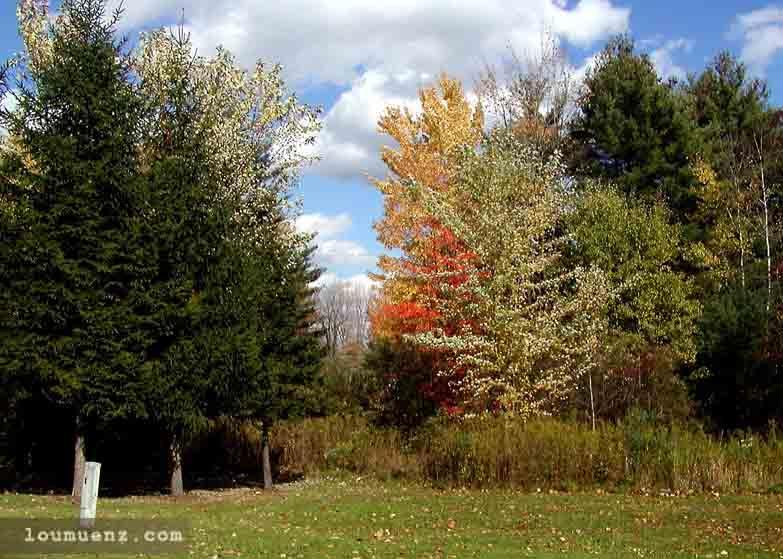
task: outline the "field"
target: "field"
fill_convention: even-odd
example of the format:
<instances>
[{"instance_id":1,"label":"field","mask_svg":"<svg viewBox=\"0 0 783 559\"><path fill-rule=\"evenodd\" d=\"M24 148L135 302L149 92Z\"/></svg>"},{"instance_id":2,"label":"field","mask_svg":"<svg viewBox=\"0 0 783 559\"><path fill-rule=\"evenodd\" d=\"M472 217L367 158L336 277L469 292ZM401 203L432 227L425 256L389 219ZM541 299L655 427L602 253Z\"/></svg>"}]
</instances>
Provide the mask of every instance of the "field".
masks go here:
<instances>
[{"instance_id":1,"label":"field","mask_svg":"<svg viewBox=\"0 0 783 559\"><path fill-rule=\"evenodd\" d=\"M293 483L267 493L251 488L211 492L192 492L179 500L155 496L100 500L98 518L187 518L192 528L188 551L177 556L209 559L270 557L279 558L482 558L683 557L783 558L783 497L776 495L710 496L623 495L597 492L576 494L454 490L446 491L395 482L378 482L352 477ZM0 494L0 518L70 518L78 513L66 496Z\"/></svg>"}]
</instances>

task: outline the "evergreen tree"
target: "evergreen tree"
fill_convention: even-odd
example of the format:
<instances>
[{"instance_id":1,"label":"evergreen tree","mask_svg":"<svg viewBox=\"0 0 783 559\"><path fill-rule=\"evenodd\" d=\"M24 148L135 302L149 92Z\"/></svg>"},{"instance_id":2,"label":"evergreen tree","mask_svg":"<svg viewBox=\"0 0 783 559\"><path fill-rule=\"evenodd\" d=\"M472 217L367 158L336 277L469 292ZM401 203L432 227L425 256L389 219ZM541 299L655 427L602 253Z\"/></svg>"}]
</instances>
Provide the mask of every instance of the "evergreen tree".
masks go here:
<instances>
[{"instance_id":1,"label":"evergreen tree","mask_svg":"<svg viewBox=\"0 0 783 559\"><path fill-rule=\"evenodd\" d=\"M183 491L181 455L187 440L210 420L222 416L263 417L266 430L272 420L292 413L297 403L287 394L309 383L320 358L311 343L307 319L311 313L307 286L313 280L304 251L304 240L293 231L286 192L295 165L284 158L290 142L294 146L309 129L301 127L308 112L273 93L282 89L275 70L268 74L260 65L252 76L236 68L232 57L223 50L212 60L193 56L189 36L158 31L146 36L137 58L142 90L149 101L150 132L141 148L150 184L149 238L158 247L154 259L156 271L149 290L149 323L153 341L144 370L154 419L171 439L171 491L176 495Z\"/></svg>"},{"instance_id":2,"label":"evergreen tree","mask_svg":"<svg viewBox=\"0 0 783 559\"><path fill-rule=\"evenodd\" d=\"M690 379L696 399L705 417L715 427L724 429L763 428L769 419L779 419L781 415L781 386L775 354L770 352L770 332L779 331L779 324L771 330L770 317L765 307L766 295L764 288L748 289L735 284L707 302L700 326L699 348L695 367Z\"/></svg>"},{"instance_id":3,"label":"evergreen tree","mask_svg":"<svg viewBox=\"0 0 783 559\"><path fill-rule=\"evenodd\" d=\"M747 68L730 53L722 51L698 77L692 77L685 88L692 117L704 140L702 154L716 171L725 177L731 174L731 166L736 165L736 160L751 149L753 132L759 130L768 107L769 92L767 85L763 80L751 78L748 74Z\"/></svg>"},{"instance_id":4,"label":"evergreen tree","mask_svg":"<svg viewBox=\"0 0 783 559\"><path fill-rule=\"evenodd\" d=\"M272 246L276 245L284 250L256 250L249 256L248 263L255 276L261 275L267 277L250 279L246 284L251 290L247 308L250 310L259 359L256 370L249 368L245 377L244 398L238 401L238 415L243 415L260 421L262 425L262 448L264 483L267 489L272 486L271 467L269 453L269 430L276 421L302 416L318 407L321 394L319 380L322 361L326 354L321 331L317 328L313 282L320 276L320 270L311 265L312 249L304 247L279 246L279 239L272 239Z\"/></svg>"},{"instance_id":5,"label":"evergreen tree","mask_svg":"<svg viewBox=\"0 0 783 559\"><path fill-rule=\"evenodd\" d=\"M576 120L572 134L575 140L585 148L581 157L582 171L592 176L613 179L627 195L650 198L662 197L674 211L674 218L685 223L696 207L692 189L693 180L689 167L689 157L696 152L696 136L681 99L675 92L671 84L662 82L648 55L635 53L633 40L622 36L611 40L587 75L579 104L580 114Z\"/></svg>"},{"instance_id":6,"label":"evergreen tree","mask_svg":"<svg viewBox=\"0 0 783 559\"><path fill-rule=\"evenodd\" d=\"M223 414L231 368L227 356L236 349L235 328L242 324L243 312L232 304L239 282L232 236L236 235L234 216L240 201L221 192L220 176L212 163L208 147L210 137L219 133L216 122L207 118L209 108L190 66L192 56L187 38L181 33L171 37L171 47L154 67L166 78L155 83L157 95L147 95L147 128L142 148L149 191L145 230L151 250L149 258L154 265L154 272L149 279L144 310L150 344L146 352L143 378L153 420L170 439L170 490L175 496L183 493L182 450L190 437L206 426L209 419ZM142 79L149 79L149 74L142 71ZM142 91L150 85L142 80ZM235 383L232 388L242 391Z\"/></svg>"},{"instance_id":7,"label":"evergreen tree","mask_svg":"<svg viewBox=\"0 0 783 559\"><path fill-rule=\"evenodd\" d=\"M2 197L13 206L13 218L3 220L2 231L0 309L0 375L23 379L22 384L71 412L76 423L74 494L80 492L86 428L94 423L144 416L145 410L137 380L144 341L138 337L134 291L145 267L137 233L142 186L137 179L136 150L140 105L130 78L129 59L114 32L119 13L109 18L101 0L64 0L55 23L41 23L35 33L25 33L27 53L25 72L17 85L19 110L3 113L7 132ZM46 56L40 56L44 41Z\"/></svg>"},{"instance_id":8,"label":"evergreen tree","mask_svg":"<svg viewBox=\"0 0 783 559\"><path fill-rule=\"evenodd\" d=\"M776 191L780 180L780 118L769 103L769 92L765 81L750 77L746 67L728 52L719 54L699 76L691 79L687 86L691 114L704 140L702 152L693 166L700 183L700 202L698 216L706 231L704 247L710 264L699 278L704 287L705 312L700 322L699 353L689 380L704 415L717 426L724 428L761 427L769 418L780 417L777 346L780 320L772 306L777 275L774 271L779 236L777 212L779 195Z\"/></svg>"}]
</instances>

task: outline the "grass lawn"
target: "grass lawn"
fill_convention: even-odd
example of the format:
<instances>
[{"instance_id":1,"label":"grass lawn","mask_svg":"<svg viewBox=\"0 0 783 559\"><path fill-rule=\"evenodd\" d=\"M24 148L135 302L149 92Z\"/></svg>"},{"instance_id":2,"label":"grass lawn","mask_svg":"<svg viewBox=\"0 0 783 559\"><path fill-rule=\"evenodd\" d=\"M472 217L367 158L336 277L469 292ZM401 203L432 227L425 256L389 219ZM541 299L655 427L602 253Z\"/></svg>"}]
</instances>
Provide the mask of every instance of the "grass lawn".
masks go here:
<instances>
[{"instance_id":1,"label":"grass lawn","mask_svg":"<svg viewBox=\"0 0 783 559\"><path fill-rule=\"evenodd\" d=\"M165 497L139 497L99 500L98 518L187 518L193 527L188 552L178 555L184 558L379 558L419 557L423 558L600 557L684 557L783 558L783 496L721 496L675 497L598 494L526 494L508 491L444 491L393 482L384 483L346 478L295 483L268 493L253 489L238 489L219 492L195 492L176 500ZM67 497L0 494L0 517L71 518L78 513Z\"/></svg>"}]
</instances>

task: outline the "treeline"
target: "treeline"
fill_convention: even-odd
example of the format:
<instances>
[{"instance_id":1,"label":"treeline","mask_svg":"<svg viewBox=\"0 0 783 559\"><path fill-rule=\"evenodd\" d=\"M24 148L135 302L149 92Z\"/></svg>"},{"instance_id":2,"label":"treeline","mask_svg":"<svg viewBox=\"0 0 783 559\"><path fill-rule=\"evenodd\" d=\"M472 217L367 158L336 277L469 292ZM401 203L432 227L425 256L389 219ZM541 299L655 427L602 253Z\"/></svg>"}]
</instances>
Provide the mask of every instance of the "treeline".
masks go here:
<instances>
[{"instance_id":1,"label":"treeline","mask_svg":"<svg viewBox=\"0 0 783 559\"><path fill-rule=\"evenodd\" d=\"M322 359L322 345L314 321L311 286L320 273L311 265L311 238L297 233L292 226L295 207L288 190L304 162L301 147L312 140L318 128L317 111L301 104L285 90L280 68L259 64L250 71L242 70L228 52L220 49L212 59L196 55L185 33L149 32L131 49L115 31L122 13L108 13L102 0L63 0L56 17L50 18L46 2L20 2L19 19L25 53L4 65L3 93L17 105L0 113L4 130L0 156L0 458L3 473L18 482L74 463L73 492L79 494L85 459L109 460L108 475L135 465L148 468L163 447L161 464L168 469L171 493L183 493L183 448L213 419L230 417L261 424L264 435L276 420L301 413L313 402L312 386ZM264 446L265 474L269 474L268 445Z\"/></svg>"},{"instance_id":2,"label":"treeline","mask_svg":"<svg viewBox=\"0 0 783 559\"><path fill-rule=\"evenodd\" d=\"M149 31L132 48L116 35L120 13L108 14L102 0L65 0L53 19L42 1L21 1L18 20L26 51L2 68L4 103L0 118L0 473L13 483L73 467L73 493L78 494L83 463L90 457L143 479L165 469L172 494L183 492L183 457L192 459L195 446L260 455L266 482L271 482L269 431L283 418L362 411L392 431L365 429L371 443L352 445L345 460L361 462L374 444L405 460L438 460L414 465L421 477L462 479L448 467L482 459L487 472L506 459L523 468L506 432L544 446L566 431L586 444L584 468L604 467L591 461L602 432L624 452L611 454L613 480L629 479L624 460L657 436L670 474L681 442L687 439L717 463L745 448L739 438L724 446L671 424L696 418L710 431L766 428L781 419L781 157L781 116L764 84L728 53L719 54L702 72L682 80L664 80L628 37L612 39L580 80L554 39L535 57L512 57L504 71L488 67L475 85L481 103L470 103L461 83L447 76L420 92L421 114L390 106L378 125L397 145L382 152L389 176L374 183L386 200L376 232L391 254L381 258L377 298L339 285L314 293L311 237L296 233L290 187L307 159L302 148L318 133L318 113L287 92L278 66L242 70L227 51L198 57L184 32ZM407 455L401 450L429 432L421 426L437 415L461 419L429 424L445 446ZM758 488L781 478L762 461L779 453L776 438L753 457ZM707 475L690 453L688 487ZM585 424L531 422L538 416L572 417ZM484 421L498 446L481 455ZM245 434L215 442L226 425ZM638 418L670 424L661 430L632 422ZM551 435L535 440L536 425L553 425ZM395 438L385 447L372 441L377 436Z\"/></svg>"},{"instance_id":3,"label":"treeline","mask_svg":"<svg viewBox=\"0 0 783 559\"><path fill-rule=\"evenodd\" d=\"M477 84L480 104L470 104L461 83L446 76L420 92L421 115L391 106L380 121L380 128L399 145L381 153L390 176L374 182L385 198L385 214L376 227L381 241L397 255L381 258L381 293L370 314L374 339L367 358L368 376L380 375L374 407L385 421L414 427L438 411L457 416L504 412L524 419L544 415L575 416L592 423L620 420L635 407L664 422L697 417L711 430L762 429L781 418L781 272L781 111L771 104L768 87L728 52L719 54L703 71L681 80L661 78L648 55L639 52L629 37L611 39L580 81L556 41L548 41L537 56L513 57L503 71L488 67Z\"/></svg>"}]
</instances>

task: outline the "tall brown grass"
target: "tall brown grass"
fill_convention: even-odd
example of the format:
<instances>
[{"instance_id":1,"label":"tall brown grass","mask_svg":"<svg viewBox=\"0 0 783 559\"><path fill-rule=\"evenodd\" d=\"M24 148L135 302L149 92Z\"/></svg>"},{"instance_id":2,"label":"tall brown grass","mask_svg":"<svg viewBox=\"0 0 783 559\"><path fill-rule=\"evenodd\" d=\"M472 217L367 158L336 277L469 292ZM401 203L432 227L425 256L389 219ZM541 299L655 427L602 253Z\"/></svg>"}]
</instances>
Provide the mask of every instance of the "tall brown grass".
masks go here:
<instances>
[{"instance_id":1,"label":"tall brown grass","mask_svg":"<svg viewBox=\"0 0 783 559\"><path fill-rule=\"evenodd\" d=\"M397 477L449 486L576 490L599 487L680 492L742 492L767 491L783 483L783 442L772 429L768 437L739 436L720 438L710 437L698 429L675 425L657 425L635 415L618 424L602 424L594 432L589 425L576 422L548 419L525 422L511 418L493 417L459 421L434 421L407 438L395 430L374 428L364 418L351 416L315 419L279 424L272 431L272 444L281 469L286 473L310 475L337 470L386 478Z\"/></svg>"}]
</instances>

